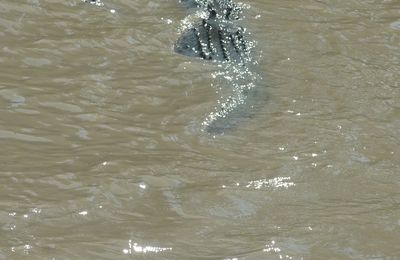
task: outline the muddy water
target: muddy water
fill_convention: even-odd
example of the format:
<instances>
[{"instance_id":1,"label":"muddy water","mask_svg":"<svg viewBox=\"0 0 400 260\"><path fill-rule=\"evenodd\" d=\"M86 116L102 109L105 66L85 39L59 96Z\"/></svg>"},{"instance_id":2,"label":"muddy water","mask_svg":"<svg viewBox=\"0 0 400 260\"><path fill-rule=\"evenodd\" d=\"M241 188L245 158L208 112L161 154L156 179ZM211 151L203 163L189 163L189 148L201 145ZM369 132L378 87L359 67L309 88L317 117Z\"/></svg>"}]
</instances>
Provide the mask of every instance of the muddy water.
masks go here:
<instances>
[{"instance_id":1,"label":"muddy water","mask_svg":"<svg viewBox=\"0 0 400 260\"><path fill-rule=\"evenodd\" d=\"M211 136L201 130L201 123L214 108L218 99L217 84L211 75L219 69L214 64L175 54L173 49L182 19L189 13L174 0L150 1L108 0L103 7L85 4L77 0L0 0L0 259L368 259L400 259L400 4L399 0L299 1L245 0L249 7L242 22L257 43L259 65L255 68L262 79L257 86L260 101L254 111L223 135Z\"/></svg>"}]
</instances>

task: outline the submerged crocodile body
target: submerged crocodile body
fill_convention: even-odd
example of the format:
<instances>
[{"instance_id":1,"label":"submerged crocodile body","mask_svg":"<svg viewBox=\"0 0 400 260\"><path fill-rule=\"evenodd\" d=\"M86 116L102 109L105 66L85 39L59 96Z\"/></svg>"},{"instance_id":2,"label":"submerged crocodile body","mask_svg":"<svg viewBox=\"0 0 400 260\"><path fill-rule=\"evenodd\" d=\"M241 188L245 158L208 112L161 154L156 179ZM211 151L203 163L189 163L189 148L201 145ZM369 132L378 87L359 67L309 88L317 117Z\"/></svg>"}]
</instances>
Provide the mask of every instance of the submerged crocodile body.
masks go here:
<instances>
[{"instance_id":1,"label":"submerged crocodile body","mask_svg":"<svg viewBox=\"0 0 400 260\"><path fill-rule=\"evenodd\" d=\"M187 56L200 58L206 60L217 62L223 67L223 71L218 74L228 81L229 90L225 91L230 93L218 99L218 104L213 112L209 113L203 122L206 131L212 134L220 134L225 132L225 130L235 125L237 121L250 114L248 110L252 105L248 103L249 96L254 96L254 87L259 76L250 69L251 65L255 63L250 51L254 44L252 41L246 39L246 29L238 25L243 10L243 6L235 3L231 0L179 0L187 8L201 12L196 22L192 23L184 29L174 47L175 52Z\"/></svg>"}]
</instances>

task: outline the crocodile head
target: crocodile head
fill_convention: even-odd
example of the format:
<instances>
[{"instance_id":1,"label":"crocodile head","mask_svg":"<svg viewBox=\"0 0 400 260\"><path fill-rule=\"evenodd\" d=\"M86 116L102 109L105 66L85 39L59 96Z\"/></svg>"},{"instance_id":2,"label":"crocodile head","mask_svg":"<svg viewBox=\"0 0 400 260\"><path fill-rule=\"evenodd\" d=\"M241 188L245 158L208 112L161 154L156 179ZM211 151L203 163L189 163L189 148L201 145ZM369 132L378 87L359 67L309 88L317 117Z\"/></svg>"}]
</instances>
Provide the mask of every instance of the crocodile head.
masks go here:
<instances>
[{"instance_id":1,"label":"crocodile head","mask_svg":"<svg viewBox=\"0 0 400 260\"><path fill-rule=\"evenodd\" d=\"M209 19L217 19L236 20L240 19L242 12L242 7L235 3L231 0L179 0L183 5L188 8L199 8L208 11L210 15Z\"/></svg>"}]
</instances>

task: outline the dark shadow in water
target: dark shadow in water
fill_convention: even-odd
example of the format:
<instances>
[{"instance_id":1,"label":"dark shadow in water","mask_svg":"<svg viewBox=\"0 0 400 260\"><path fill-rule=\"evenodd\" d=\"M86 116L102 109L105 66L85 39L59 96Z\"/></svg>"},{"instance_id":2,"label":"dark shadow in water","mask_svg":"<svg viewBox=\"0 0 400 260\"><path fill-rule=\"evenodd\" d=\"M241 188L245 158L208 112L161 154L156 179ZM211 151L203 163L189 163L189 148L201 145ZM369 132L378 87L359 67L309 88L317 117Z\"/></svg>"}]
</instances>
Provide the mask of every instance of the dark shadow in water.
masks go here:
<instances>
[{"instance_id":1,"label":"dark shadow in water","mask_svg":"<svg viewBox=\"0 0 400 260\"><path fill-rule=\"evenodd\" d=\"M260 110L266 103L268 99L267 90L267 85L261 76L250 69L243 74L241 79L229 76L219 80L218 83L221 88L221 85L224 93L218 101L213 112L209 113L203 122L204 130L211 135L221 135L233 130L239 125L249 123L250 119L254 118ZM228 74L233 73L229 69L224 73Z\"/></svg>"}]
</instances>

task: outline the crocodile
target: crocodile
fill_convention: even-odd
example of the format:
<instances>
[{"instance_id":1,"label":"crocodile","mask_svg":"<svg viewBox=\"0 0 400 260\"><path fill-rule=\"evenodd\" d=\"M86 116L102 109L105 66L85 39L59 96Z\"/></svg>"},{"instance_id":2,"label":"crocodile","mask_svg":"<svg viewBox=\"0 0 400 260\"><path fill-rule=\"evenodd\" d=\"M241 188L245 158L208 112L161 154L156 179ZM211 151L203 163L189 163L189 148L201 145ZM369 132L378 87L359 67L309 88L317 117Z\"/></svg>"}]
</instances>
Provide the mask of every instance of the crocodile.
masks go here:
<instances>
[{"instance_id":1,"label":"crocodile","mask_svg":"<svg viewBox=\"0 0 400 260\"><path fill-rule=\"evenodd\" d=\"M211 15L215 15L219 18L223 18L227 20L238 20L241 16L243 8L239 5L235 3L231 0L180 0L180 3L189 8L196 8L207 9Z\"/></svg>"},{"instance_id":2,"label":"crocodile","mask_svg":"<svg viewBox=\"0 0 400 260\"><path fill-rule=\"evenodd\" d=\"M182 22L182 28L180 36L174 46L174 51L179 54L190 57L198 58L212 62L218 63L218 68L217 72L213 73L213 77L218 83L218 92L220 96L213 111L208 113L202 123L203 129L208 133L214 135L223 133L237 124L241 120L250 116L254 110L255 102L259 97L257 91L258 80L262 78L252 69L257 62L253 57L252 50L255 42L248 39L249 34L244 27L240 26L239 22L242 18L242 13L244 8L243 4L233 2L233 0L178 0L183 6L192 11ZM83 2L98 6L104 6L103 0L82 0Z\"/></svg>"},{"instance_id":3,"label":"crocodile","mask_svg":"<svg viewBox=\"0 0 400 260\"><path fill-rule=\"evenodd\" d=\"M194 57L213 62L217 62L222 70L216 74L229 81L229 91L224 88L229 94L220 97L214 111L209 113L204 120L202 124L207 132L213 134L222 134L242 119L248 115L252 106L249 101L249 96L256 96L255 88L259 75L250 69L256 62L252 57L251 49L254 47L254 42L247 39L248 35L245 28L237 24L242 17L243 6L230 0L179 0L187 9L193 9L201 13L196 22L192 23L184 29L174 46L174 51L179 54L191 57Z\"/></svg>"},{"instance_id":4,"label":"crocodile","mask_svg":"<svg viewBox=\"0 0 400 260\"><path fill-rule=\"evenodd\" d=\"M194 57L199 57L206 60L221 61L230 61L242 64L248 59L248 49L246 41L244 39L244 28L236 25L233 21L239 19L242 11L241 8L230 0L181 0L181 3L190 8L199 8L207 12L206 17L202 19L191 27L184 31L176 43L174 47L175 52L184 55Z\"/></svg>"}]
</instances>

